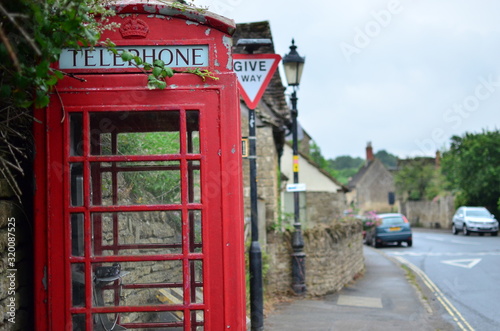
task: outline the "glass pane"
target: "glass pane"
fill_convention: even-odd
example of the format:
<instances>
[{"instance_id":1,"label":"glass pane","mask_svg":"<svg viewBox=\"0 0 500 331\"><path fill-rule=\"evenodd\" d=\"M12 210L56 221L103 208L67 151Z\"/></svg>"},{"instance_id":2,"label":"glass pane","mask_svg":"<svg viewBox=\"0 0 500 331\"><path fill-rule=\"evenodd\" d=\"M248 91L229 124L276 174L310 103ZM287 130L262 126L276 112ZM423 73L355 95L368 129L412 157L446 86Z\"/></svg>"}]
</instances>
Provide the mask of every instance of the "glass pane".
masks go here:
<instances>
[{"instance_id":1,"label":"glass pane","mask_svg":"<svg viewBox=\"0 0 500 331\"><path fill-rule=\"evenodd\" d=\"M94 314L94 320L97 325L101 325L101 328L96 328L96 330L148 330L161 331L165 330L172 331L183 331L184 319L182 311L158 311L156 312L137 312L113 314ZM142 327L142 323L147 323L149 327Z\"/></svg>"},{"instance_id":2,"label":"glass pane","mask_svg":"<svg viewBox=\"0 0 500 331\"><path fill-rule=\"evenodd\" d=\"M187 145L188 149L188 153L195 154L200 154L200 148L199 125L199 111L194 110L190 110L186 111L187 129L187 133L188 143Z\"/></svg>"},{"instance_id":3,"label":"glass pane","mask_svg":"<svg viewBox=\"0 0 500 331\"><path fill-rule=\"evenodd\" d=\"M95 205L134 205L157 204L179 204L181 201L181 186L180 165L180 161L158 161L156 162L143 162L91 163L92 197L92 203Z\"/></svg>"},{"instance_id":4,"label":"glass pane","mask_svg":"<svg viewBox=\"0 0 500 331\"><path fill-rule=\"evenodd\" d=\"M191 279L194 283L190 285L192 290L191 295L192 296L191 301L193 303L203 303L203 260L196 260L190 261L191 275Z\"/></svg>"},{"instance_id":5,"label":"glass pane","mask_svg":"<svg viewBox=\"0 0 500 331\"><path fill-rule=\"evenodd\" d=\"M78 213L76 214L71 214L71 238L72 256L84 256L84 213Z\"/></svg>"},{"instance_id":6,"label":"glass pane","mask_svg":"<svg viewBox=\"0 0 500 331\"><path fill-rule=\"evenodd\" d=\"M70 163L71 191L71 206L83 206L84 202L83 179L83 163Z\"/></svg>"},{"instance_id":7,"label":"glass pane","mask_svg":"<svg viewBox=\"0 0 500 331\"><path fill-rule=\"evenodd\" d=\"M176 154L180 153L180 143L179 132L152 132L144 133L142 132L138 133L132 132L134 133L122 133L118 134L116 155L139 155L162 154Z\"/></svg>"},{"instance_id":8,"label":"glass pane","mask_svg":"<svg viewBox=\"0 0 500 331\"><path fill-rule=\"evenodd\" d=\"M204 329L204 311L200 310L196 311L192 311L191 314L191 324L193 328L191 329L198 331L203 331Z\"/></svg>"},{"instance_id":9,"label":"glass pane","mask_svg":"<svg viewBox=\"0 0 500 331\"><path fill-rule=\"evenodd\" d=\"M70 123L70 156L83 156L83 134L82 136L83 128L83 123L82 118L83 118L81 113L72 113L69 115Z\"/></svg>"},{"instance_id":10,"label":"glass pane","mask_svg":"<svg viewBox=\"0 0 500 331\"><path fill-rule=\"evenodd\" d=\"M178 154L180 150L180 115L179 111L135 111L131 112L96 112L90 114L91 136L91 155L146 155L169 154Z\"/></svg>"},{"instance_id":11,"label":"glass pane","mask_svg":"<svg viewBox=\"0 0 500 331\"><path fill-rule=\"evenodd\" d=\"M92 213L93 253L95 256L104 255L135 255L158 254L182 254L182 217L180 211L150 211L146 212L128 212L106 213Z\"/></svg>"},{"instance_id":12,"label":"glass pane","mask_svg":"<svg viewBox=\"0 0 500 331\"><path fill-rule=\"evenodd\" d=\"M189 203L201 203L201 188L200 165L200 161L194 160L188 162L188 181L189 199Z\"/></svg>"},{"instance_id":13,"label":"glass pane","mask_svg":"<svg viewBox=\"0 0 500 331\"><path fill-rule=\"evenodd\" d=\"M71 264L71 268L72 290L72 305L75 307L85 307L85 268L83 263L77 263L75 264Z\"/></svg>"},{"instance_id":14,"label":"glass pane","mask_svg":"<svg viewBox=\"0 0 500 331\"><path fill-rule=\"evenodd\" d=\"M202 253L202 219L200 210L190 210L188 214L189 219L190 235L190 253Z\"/></svg>"},{"instance_id":15,"label":"glass pane","mask_svg":"<svg viewBox=\"0 0 500 331\"><path fill-rule=\"evenodd\" d=\"M73 327L72 330L75 331L84 331L86 330L85 319L85 315L83 314L76 314L72 316L73 323Z\"/></svg>"},{"instance_id":16,"label":"glass pane","mask_svg":"<svg viewBox=\"0 0 500 331\"><path fill-rule=\"evenodd\" d=\"M94 284L94 293L93 306L135 306L169 304L183 304L183 288L182 261L178 260L171 261L151 261L108 263L103 263L93 264Z\"/></svg>"}]
</instances>

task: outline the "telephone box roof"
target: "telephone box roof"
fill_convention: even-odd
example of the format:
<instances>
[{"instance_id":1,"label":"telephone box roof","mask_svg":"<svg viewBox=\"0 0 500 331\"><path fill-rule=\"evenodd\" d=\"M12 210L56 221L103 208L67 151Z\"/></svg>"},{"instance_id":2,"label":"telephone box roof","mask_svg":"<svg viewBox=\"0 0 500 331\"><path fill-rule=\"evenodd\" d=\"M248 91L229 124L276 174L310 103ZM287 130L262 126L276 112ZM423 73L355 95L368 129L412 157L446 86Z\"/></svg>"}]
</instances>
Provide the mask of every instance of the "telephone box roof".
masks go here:
<instances>
[{"instance_id":1,"label":"telephone box roof","mask_svg":"<svg viewBox=\"0 0 500 331\"><path fill-rule=\"evenodd\" d=\"M161 15L179 18L191 21L208 26L221 31L230 35L234 33L236 26L234 20L224 17L201 8L192 7L178 2L172 1L144 0L121 0L119 1L113 1L110 6L115 9L115 10L118 15L125 14L138 14Z\"/></svg>"}]
</instances>

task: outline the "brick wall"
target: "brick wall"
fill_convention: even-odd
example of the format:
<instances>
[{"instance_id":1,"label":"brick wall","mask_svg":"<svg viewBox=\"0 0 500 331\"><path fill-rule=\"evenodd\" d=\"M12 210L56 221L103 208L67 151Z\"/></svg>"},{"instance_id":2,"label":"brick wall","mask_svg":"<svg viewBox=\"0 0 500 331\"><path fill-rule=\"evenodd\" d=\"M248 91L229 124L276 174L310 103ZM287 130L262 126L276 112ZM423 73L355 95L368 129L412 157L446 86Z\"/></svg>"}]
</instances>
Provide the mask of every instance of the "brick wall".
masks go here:
<instances>
[{"instance_id":1,"label":"brick wall","mask_svg":"<svg viewBox=\"0 0 500 331\"><path fill-rule=\"evenodd\" d=\"M306 254L306 280L307 292L309 296L318 296L337 291L356 277L364 268L364 260L362 244L362 227L360 221L349 221L318 225L313 228L304 230L304 250ZM269 269L266 279L266 296L283 295L291 293L291 257L292 249L290 232L268 234L267 254L269 255Z\"/></svg>"}]
</instances>

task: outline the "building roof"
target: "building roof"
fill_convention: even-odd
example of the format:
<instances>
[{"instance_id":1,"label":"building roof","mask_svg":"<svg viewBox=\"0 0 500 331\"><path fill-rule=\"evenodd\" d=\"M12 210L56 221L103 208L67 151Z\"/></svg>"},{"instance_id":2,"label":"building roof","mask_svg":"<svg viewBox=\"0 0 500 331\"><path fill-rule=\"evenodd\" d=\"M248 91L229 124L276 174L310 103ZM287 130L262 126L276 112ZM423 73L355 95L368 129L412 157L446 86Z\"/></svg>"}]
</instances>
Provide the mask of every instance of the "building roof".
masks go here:
<instances>
[{"instance_id":1,"label":"building roof","mask_svg":"<svg viewBox=\"0 0 500 331\"><path fill-rule=\"evenodd\" d=\"M369 169L374 163L376 159L372 159L374 160L367 161L358 171L351 179L347 185L350 190L355 188L358 183L361 179L366 173Z\"/></svg>"}]
</instances>

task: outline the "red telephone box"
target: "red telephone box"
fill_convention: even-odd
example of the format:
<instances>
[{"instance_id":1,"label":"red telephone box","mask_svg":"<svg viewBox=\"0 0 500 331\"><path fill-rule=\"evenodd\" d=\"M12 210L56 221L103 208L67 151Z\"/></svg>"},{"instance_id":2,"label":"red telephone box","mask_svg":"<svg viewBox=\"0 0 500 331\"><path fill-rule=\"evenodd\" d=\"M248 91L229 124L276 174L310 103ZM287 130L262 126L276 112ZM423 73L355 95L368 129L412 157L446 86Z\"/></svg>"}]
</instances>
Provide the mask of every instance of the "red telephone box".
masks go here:
<instances>
[{"instance_id":1,"label":"red telephone box","mask_svg":"<svg viewBox=\"0 0 500 331\"><path fill-rule=\"evenodd\" d=\"M113 19L122 27L103 36L114 41L120 49L128 50L149 62L160 58L172 67L208 69L220 79L204 81L194 74L177 74L168 80L168 87L163 90L147 88L147 75L103 49L66 50L56 66L78 78L65 77L58 85L47 109L37 111L35 128L36 148L36 214L35 291L36 325L38 330L245 330L245 300L239 100L232 64L230 35L235 27L233 22L207 12L182 11L166 5L149 2L131 1L116 8L119 14Z\"/></svg>"}]
</instances>

